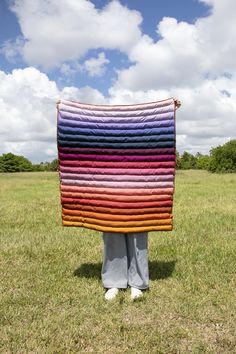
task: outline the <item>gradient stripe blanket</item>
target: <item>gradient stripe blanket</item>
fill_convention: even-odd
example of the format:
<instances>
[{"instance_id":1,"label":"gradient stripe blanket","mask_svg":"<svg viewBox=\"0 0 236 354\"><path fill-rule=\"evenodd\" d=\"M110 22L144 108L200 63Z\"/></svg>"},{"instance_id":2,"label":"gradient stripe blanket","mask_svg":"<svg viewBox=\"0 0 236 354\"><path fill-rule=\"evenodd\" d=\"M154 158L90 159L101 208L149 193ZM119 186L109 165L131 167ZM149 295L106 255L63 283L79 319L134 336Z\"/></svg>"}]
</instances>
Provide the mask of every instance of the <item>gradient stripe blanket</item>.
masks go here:
<instances>
[{"instance_id":1,"label":"gradient stripe blanket","mask_svg":"<svg viewBox=\"0 0 236 354\"><path fill-rule=\"evenodd\" d=\"M83 227L100 231L119 232L167 231L172 230L173 222L172 212L176 161L175 156L175 116L176 106L174 97L161 101L131 105L91 105L66 100L62 100L57 104L58 114L57 135L61 198L62 210L62 222L64 226L74 226Z\"/></svg>"}]
</instances>

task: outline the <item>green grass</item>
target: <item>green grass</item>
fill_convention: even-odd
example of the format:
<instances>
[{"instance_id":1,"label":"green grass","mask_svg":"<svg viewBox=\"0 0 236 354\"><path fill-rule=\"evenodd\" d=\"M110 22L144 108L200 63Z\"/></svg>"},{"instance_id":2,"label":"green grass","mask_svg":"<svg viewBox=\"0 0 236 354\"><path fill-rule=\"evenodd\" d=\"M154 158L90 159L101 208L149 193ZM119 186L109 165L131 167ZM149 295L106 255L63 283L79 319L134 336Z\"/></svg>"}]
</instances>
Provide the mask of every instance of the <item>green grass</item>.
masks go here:
<instances>
[{"instance_id":1,"label":"green grass","mask_svg":"<svg viewBox=\"0 0 236 354\"><path fill-rule=\"evenodd\" d=\"M104 299L104 291L100 278L100 272L102 257L102 242L101 233L86 229L61 227L59 185L57 173L34 173L0 174L0 240L1 254L0 269L1 275L0 340L2 353L166 353L236 353L236 300L235 296L236 242L235 226L236 222L235 204L236 174L216 175L201 171L178 171L176 181L173 232L153 232L149 233L150 290L146 292L142 300L131 303L129 290L121 292L116 301L107 304Z\"/></svg>"}]
</instances>

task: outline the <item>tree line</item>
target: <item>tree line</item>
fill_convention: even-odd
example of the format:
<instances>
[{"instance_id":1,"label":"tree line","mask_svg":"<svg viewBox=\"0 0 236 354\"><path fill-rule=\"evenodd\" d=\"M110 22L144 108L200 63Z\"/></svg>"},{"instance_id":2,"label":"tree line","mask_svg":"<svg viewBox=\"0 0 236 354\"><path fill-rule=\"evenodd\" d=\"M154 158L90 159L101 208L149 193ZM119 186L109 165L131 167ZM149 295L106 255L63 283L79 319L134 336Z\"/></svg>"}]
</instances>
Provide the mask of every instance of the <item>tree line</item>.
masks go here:
<instances>
[{"instance_id":1,"label":"tree line","mask_svg":"<svg viewBox=\"0 0 236 354\"><path fill-rule=\"evenodd\" d=\"M236 140L232 140L224 144L211 149L209 155L205 155L198 152L195 156L185 151L181 156L177 151L176 161L177 163L177 169L198 169L207 170L211 172L221 173L232 172L230 173L236 172Z\"/></svg>"},{"instance_id":2,"label":"tree line","mask_svg":"<svg viewBox=\"0 0 236 354\"><path fill-rule=\"evenodd\" d=\"M5 153L7 154L2 154L0 157L0 172L21 172L52 171L57 171L58 167L58 160L56 159L50 162L42 162L38 164L33 164L30 160L23 156L15 155L12 153Z\"/></svg>"},{"instance_id":3,"label":"tree line","mask_svg":"<svg viewBox=\"0 0 236 354\"><path fill-rule=\"evenodd\" d=\"M176 157L177 169L181 169L185 170L190 169L196 169L207 170L211 172L221 173L232 172L236 172L236 140L232 140L217 147L211 149L209 155L205 155L198 152L196 155L194 155L186 151L181 154L177 153ZM20 172L43 171L58 171L58 160L56 159L50 162L42 162L38 164L34 164L29 160L23 156L14 155L13 153L8 153L0 155L0 172Z\"/></svg>"}]
</instances>

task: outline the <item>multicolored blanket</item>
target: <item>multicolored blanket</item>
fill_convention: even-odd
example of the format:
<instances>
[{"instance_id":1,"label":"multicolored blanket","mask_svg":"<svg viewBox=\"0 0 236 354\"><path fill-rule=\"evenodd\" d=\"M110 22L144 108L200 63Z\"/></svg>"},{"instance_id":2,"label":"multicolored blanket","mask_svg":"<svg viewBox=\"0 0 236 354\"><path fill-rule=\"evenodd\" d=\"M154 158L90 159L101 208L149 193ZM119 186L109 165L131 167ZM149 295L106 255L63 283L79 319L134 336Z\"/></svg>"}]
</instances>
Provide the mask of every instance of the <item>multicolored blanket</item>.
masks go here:
<instances>
[{"instance_id":1,"label":"multicolored blanket","mask_svg":"<svg viewBox=\"0 0 236 354\"><path fill-rule=\"evenodd\" d=\"M62 212L62 222L64 226L72 226L83 227L100 231L119 232L127 233L159 230L163 231L172 230L173 222L172 212L176 161L175 160L175 114L176 108L175 99L171 98L161 101L131 105L93 105L64 100L58 102L58 150Z\"/></svg>"}]
</instances>

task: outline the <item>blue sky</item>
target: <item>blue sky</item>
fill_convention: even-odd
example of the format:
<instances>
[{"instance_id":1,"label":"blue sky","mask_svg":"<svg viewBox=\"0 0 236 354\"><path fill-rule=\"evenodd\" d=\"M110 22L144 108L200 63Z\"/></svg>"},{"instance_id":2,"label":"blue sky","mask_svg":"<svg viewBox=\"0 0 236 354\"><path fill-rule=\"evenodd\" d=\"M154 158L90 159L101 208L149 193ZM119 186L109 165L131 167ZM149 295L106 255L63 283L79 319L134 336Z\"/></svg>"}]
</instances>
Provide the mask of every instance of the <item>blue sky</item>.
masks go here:
<instances>
[{"instance_id":1,"label":"blue sky","mask_svg":"<svg viewBox=\"0 0 236 354\"><path fill-rule=\"evenodd\" d=\"M1 73L0 96L0 109L1 117L12 112L9 121L5 120L0 129L1 138L0 153L11 151L17 154L22 154L34 161L50 160L56 157L55 125L54 106L56 100L61 97L87 102L106 103L131 103L175 96L182 101L182 106L178 113L177 130L177 147L180 152L184 151L208 153L211 147L221 144L234 137L235 118L235 73L236 67L234 60L236 38L235 23L236 4L234 0L180 0L150 1L132 0L109 1L63 0L2 0L0 4L0 67Z\"/></svg>"},{"instance_id":2,"label":"blue sky","mask_svg":"<svg viewBox=\"0 0 236 354\"><path fill-rule=\"evenodd\" d=\"M204 4L196 0L180 0L176 1L170 0L149 0L148 2L140 0L122 0L120 3L132 10L136 10L140 12L143 18L141 26L142 31L151 37L157 39L156 27L159 22L164 16L174 17L179 21L186 21L191 24L199 17L203 17L207 15L210 8ZM66 84L81 85L89 85L96 88L98 87L105 95L115 75L114 68L123 68L129 66L129 61L125 55L116 50L107 50L106 55L110 62L107 66L107 70L102 77L96 77L92 78L85 73L81 72L72 78L64 78L57 69L46 71L49 78L56 81L60 87ZM11 1L3 0L0 4L0 43L10 40L14 40L17 36L23 36L16 16L10 9ZM12 61L7 60L3 54L0 54L1 62L1 69L7 72L11 72L15 68L23 68L28 66L20 56L15 57ZM110 2L107 0L95 0L91 2L100 10ZM98 50L93 49L89 51L83 57L83 61L92 56L97 54Z\"/></svg>"}]
</instances>

